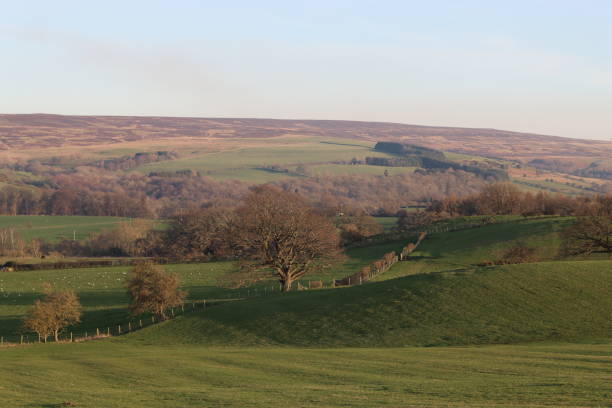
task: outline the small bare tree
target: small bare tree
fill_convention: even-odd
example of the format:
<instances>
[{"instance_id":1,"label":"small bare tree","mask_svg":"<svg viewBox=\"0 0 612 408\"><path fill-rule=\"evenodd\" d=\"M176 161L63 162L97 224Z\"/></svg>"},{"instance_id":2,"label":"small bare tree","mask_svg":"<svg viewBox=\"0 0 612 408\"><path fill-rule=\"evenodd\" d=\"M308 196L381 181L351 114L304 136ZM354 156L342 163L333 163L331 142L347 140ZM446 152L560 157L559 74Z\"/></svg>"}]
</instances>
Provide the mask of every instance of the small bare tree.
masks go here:
<instances>
[{"instance_id":1,"label":"small bare tree","mask_svg":"<svg viewBox=\"0 0 612 408\"><path fill-rule=\"evenodd\" d=\"M33 306L29 311L23 323L24 328L35 332L39 335L39 340L44 339L45 343L50 334L54 336L55 341L58 341L60 332L66 327L80 322L81 312L81 306L78 298L75 292L71 290L59 291L55 291L46 283L43 292L45 297L41 300L36 300Z\"/></svg>"},{"instance_id":2,"label":"small bare tree","mask_svg":"<svg viewBox=\"0 0 612 408\"><path fill-rule=\"evenodd\" d=\"M176 275L166 273L158 266L150 262L144 262L137 265L132 269L131 274L128 278L127 285L128 294L131 300L130 305L130 309L133 315L138 315L148 312L155 314L161 320L166 320L166 312L169 308L181 305L184 301L187 292L179 290L180 282Z\"/></svg>"}]
</instances>

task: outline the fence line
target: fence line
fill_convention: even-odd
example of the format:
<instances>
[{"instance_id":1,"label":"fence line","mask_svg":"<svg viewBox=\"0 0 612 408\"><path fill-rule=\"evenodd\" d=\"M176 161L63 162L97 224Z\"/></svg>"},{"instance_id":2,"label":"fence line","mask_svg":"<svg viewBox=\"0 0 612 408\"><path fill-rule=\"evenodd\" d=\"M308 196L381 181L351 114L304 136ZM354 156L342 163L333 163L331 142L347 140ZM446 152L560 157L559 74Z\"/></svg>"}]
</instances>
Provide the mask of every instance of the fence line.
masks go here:
<instances>
[{"instance_id":1,"label":"fence line","mask_svg":"<svg viewBox=\"0 0 612 408\"><path fill-rule=\"evenodd\" d=\"M330 287L334 288L340 286L353 286L362 284L371 280L378 275L385 272L398 262L408 260L411 253L415 251L425 238L432 233L447 232L475 228L499 223L501 222L473 223L454 226L433 226L419 233L415 243L408 243L398 255L393 251L386 254L380 259L365 267L360 271L341 279L332 279ZM91 332L84 331L79 333L72 332L62 332L59 337L59 342L78 342L127 334L160 323L159 319L154 316L149 316L130 320L124 323L98 328ZM226 295L225 299L242 299L270 295L276 293L282 293L280 286L269 286L240 289ZM221 299L217 297L216 302L208 303L204 298L201 302L195 300L184 303L179 307L170 309L170 315L166 320L191 312L204 309L208 306L219 304ZM36 335L29 334L0 335L0 347L9 347L21 345L41 343ZM317 289L325 287L323 281L308 281L308 287L303 286L297 281L297 290L308 289ZM404 237L406 232L397 234ZM52 340L48 343L56 342Z\"/></svg>"}]
</instances>

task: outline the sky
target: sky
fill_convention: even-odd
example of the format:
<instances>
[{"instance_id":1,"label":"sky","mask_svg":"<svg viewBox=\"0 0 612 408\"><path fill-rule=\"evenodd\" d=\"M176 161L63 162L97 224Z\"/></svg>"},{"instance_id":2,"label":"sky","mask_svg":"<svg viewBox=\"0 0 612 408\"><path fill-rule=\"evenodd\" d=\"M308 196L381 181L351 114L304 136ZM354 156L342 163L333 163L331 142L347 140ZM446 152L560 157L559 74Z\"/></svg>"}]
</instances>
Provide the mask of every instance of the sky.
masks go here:
<instances>
[{"instance_id":1,"label":"sky","mask_svg":"<svg viewBox=\"0 0 612 408\"><path fill-rule=\"evenodd\" d=\"M0 0L0 113L46 113L92 115L132 115L364 120L428 125L494 128L593 139L612 139L612 0L552 0L346 1L342 0L224 1L153 0L55 1Z\"/></svg>"}]
</instances>

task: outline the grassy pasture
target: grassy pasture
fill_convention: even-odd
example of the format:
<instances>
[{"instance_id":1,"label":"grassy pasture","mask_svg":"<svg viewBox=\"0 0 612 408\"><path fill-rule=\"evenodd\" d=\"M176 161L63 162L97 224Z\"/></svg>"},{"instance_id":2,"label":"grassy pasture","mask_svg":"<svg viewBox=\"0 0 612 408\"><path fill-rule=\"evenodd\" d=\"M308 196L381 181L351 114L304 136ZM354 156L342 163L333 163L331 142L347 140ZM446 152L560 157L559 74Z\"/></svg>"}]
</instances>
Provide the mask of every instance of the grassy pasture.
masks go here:
<instances>
[{"instance_id":1,"label":"grassy pasture","mask_svg":"<svg viewBox=\"0 0 612 408\"><path fill-rule=\"evenodd\" d=\"M573 217L555 217L551 218L541 217L526 219L516 216L497 217L505 222L474 228L442 233L433 233L429 235L412 255L410 261L399 263L383 275L378 275L380 280L427 272L461 270L467 268L471 268L475 265L498 260L506 249L513 245L522 244L535 248L537 257L541 260L546 261L558 259L561 242L559 232L573 223ZM459 219L451 220L450 223L473 222L479 217L466 217Z\"/></svg>"},{"instance_id":2,"label":"grassy pasture","mask_svg":"<svg viewBox=\"0 0 612 408\"><path fill-rule=\"evenodd\" d=\"M379 347L463 345L544 341L577 341L612 337L612 299L609 292L612 285L612 261L567 261L475 268L458 272L428 273L345 288L298 292L234 302L185 316L135 333L129 340L143 344L199 344L224 346L285 345L304 347Z\"/></svg>"},{"instance_id":3,"label":"grassy pasture","mask_svg":"<svg viewBox=\"0 0 612 408\"><path fill-rule=\"evenodd\" d=\"M609 357L612 352L612 297L608 296L612 281L612 260L558 261L491 267L472 266L510 242L524 241L539 248L544 259L555 258L558 229L571 222L570 218L531 219L523 221L509 218L507 223L456 232L433 234L424 241L414 261L399 263L382 276L386 280L355 287L276 294L222 304L200 312L191 313L126 336L82 343L0 348L0 406L59 407L64 401L87 407L190 407L215 406L266 407L284 406L377 406L518 407L607 406L612 390ZM86 311L80 330L89 330L128 318L123 283L128 267L4 273L0 275L0 332L13 332L26 309L40 293L42 282L77 289ZM169 265L165 268L177 273L193 299L235 297L235 292L217 287L217 277L232 268L230 263ZM310 279L341 277L406 243L397 241L348 250L345 264ZM511 345L494 345L490 343L524 343Z\"/></svg>"},{"instance_id":4,"label":"grassy pasture","mask_svg":"<svg viewBox=\"0 0 612 408\"><path fill-rule=\"evenodd\" d=\"M250 182L265 182L283 178L300 176L294 173L277 173L264 170L263 166L276 164L281 165L326 163L333 161L350 160L355 157L362 159L366 156L377 156L386 157L386 154L374 151L369 144L356 144L338 143L332 140L323 140L319 138L291 139L284 142L274 141L241 147L237 147L227 150L210 152L194 151L190 155L174 160L147 164L134 169L139 172L192 170L201 172L213 178L222 180L229 179L238 179ZM368 169L369 172L377 169Z\"/></svg>"},{"instance_id":5,"label":"grassy pasture","mask_svg":"<svg viewBox=\"0 0 612 408\"><path fill-rule=\"evenodd\" d=\"M417 167L391 167L381 166L365 165L361 164L357 165L329 164L316 164L307 166L308 174L312 175L321 176L359 175L372 175L383 176L386 169L389 175L412 174Z\"/></svg>"},{"instance_id":6,"label":"grassy pasture","mask_svg":"<svg viewBox=\"0 0 612 408\"><path fill-rule=\"evenodd\" d=\"M127 309L128 299L125 293L124 283L130 267L101 267L93 268L8 272L0 273L0 335L13 335L18 331L22 318L37 297L41 296L43 283L47 282L59 289L72 289L77 292L84 307L83 323L72 329L79 332L89 331L110 325L126 322L129 318ZM217 278L234 269L232 262L208 262L210 263L165 265L164 269L178 275L184 289L188 291L190 300L238 298L261 293L265 289L266 293L274 286L277 291L278 282L273 278L257 283L249 289L226 289L219 286ZM348 250L346 260L333 268L305 277L304 286L308 280L323 280L328 286L332 278L341 278L357 271L363 266L381 257L384 253L401 248L403 242L389 242L362 248Z\"/></svg>"},{"instance_id":7,"label":"grassy pasture","mask_svg":"<svg viewBox=\"0 0 612 408\"><path fill-rule=\"evenodd\" d=\"M0 273L0 335L13 335L18 331L22 318L35 300L41 296L43 284L47 282L59 289L74 289L78 294L84 309L83 323L74 328L75 331L85 331L127 321L129 316L127 308L128 300L125 291L124 283L130 267L112 267L110 268L91 268L39 271L29 271ZM230 263L220 263L166 265L165 269L178 275L184 288L188 290L190 299L207 299L228 296L224 289L218 288L216 279L232 267Z\"/></svg>"},{"instance_id":8,"label":"grassy pasture","mask_svg":"<svg viewBox=\"0 0 612 408\"><path fill-rule=\"evenodd\" d=\"M390 231L396 228L397 227L397 223L398 217L375 217L375 220L380 223L383 227L385 231Z\"/></svg>"},{"instance_id":9,"label":"grassy pasture","mask_svg":"<svg viewBox=\"0 0 612 408\"><path fill-rule=\"evenodd\" d=\"M267 407L419 407L423 406L456 407L609 407L611 371L609 365L612 344L553 344L444 348L402 348L380 349L362 348L322 349L274 348L213 348L202 346L159 347L104 340L80 344L39 346L0 350L2 365L0 372L0 405L7 407L60 407L63 402L71 402L80 407Z\"/></svg>"},{"instance_id":10,"label":"grassy pasture","mask_svg":"<svg viewBox=\"0 0 612 408\"><path fill-rule=\"evenodd\" d=\"M36 238L40 238L48 242L56 242L62 239L72 239L76 236L77 240L88 238L91 234L100 232L101 230L111 228L122 222L129 221L128 218L100 216L64 216L20 215L14 216L0 215L0 228L14 227L26 241Z\"/></svg>"}]
</instances>

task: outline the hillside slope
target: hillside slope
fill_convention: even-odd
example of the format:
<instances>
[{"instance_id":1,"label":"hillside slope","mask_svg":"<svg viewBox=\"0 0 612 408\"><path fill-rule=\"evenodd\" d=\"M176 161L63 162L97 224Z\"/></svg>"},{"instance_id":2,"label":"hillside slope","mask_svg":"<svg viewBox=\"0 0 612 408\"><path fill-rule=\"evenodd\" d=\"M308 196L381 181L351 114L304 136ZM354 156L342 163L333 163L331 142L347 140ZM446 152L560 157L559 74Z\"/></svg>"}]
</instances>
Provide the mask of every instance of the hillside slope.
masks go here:
<instances>
[{"instance_id":1,"label":"hillside slope","mask_svg":"<svg viewBox=\"0 0 612 408\"><path fill-rule=\"evenodd\" d=\"M352 288L292 293L255 299L214 307L203 313L183 317L139 332L120 341L160 344L197 343L212 345L281 345L327 347L357 346L362 347L431 346L526 342L551 340L578 341L612 336L612 273L612 261L575 261L538 263L475 269L465 272L436 273L416 275Z\"/></svg>"},{"instance_id":2,"label":"hillside slope","mask_svg":"<svg viewBox=\"0 0 612 408\"><path fill-rule=\"evenodd\" d=\"M253 138L263 139L287 135L316 136L370 140L391 140L408 142L445 150L515 159L521 158L526 159L558 157L594 157L607 158L612 157L612 142L575 139L515 132L492 129L422 126L394 123L327 120L287 120L232 118L125 117L117 116L67 116L42 114L20 115L6 115L0 115L0 150L9 150L35 148L56 148L62 146L85 146L159 140L164 139L215 140Z\"/></svg>"}]
</instances>

